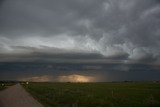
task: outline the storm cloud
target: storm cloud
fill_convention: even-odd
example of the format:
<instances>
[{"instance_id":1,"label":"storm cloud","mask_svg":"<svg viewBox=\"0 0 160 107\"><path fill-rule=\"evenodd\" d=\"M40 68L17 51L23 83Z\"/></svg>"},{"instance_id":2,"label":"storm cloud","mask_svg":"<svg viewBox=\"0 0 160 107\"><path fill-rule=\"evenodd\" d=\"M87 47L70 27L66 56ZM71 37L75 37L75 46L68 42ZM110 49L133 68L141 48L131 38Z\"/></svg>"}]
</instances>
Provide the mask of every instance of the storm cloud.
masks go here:
<instances>
[{"instance_id":1,"label":"storm cloud","mask_svg":"<svg viewBox=\"0 0 160 107\"><path fill-rule=\"evenodd\" d=\"M96 63L111 63L123 65L124 64L143 64L160 65L160 0L1 0L0 3L0 62L34 62L39 61L50 62L54 62ZM124 69L124 71L133 67L124 65L126 66L119 67Z\"/></svg>"}]
</instances>

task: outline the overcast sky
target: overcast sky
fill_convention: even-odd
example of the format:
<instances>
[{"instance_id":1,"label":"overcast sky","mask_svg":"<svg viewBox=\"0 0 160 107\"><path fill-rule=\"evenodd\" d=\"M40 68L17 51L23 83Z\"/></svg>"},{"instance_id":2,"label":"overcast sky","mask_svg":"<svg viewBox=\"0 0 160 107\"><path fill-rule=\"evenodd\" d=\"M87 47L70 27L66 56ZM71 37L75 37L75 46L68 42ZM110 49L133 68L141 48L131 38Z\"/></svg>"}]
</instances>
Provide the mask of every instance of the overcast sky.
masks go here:
<instances>
[{"instance_id":1,"label":"overcast sky","mask_svg":"<svg viewBox=\"0 0 160 107\"><path fill-rule=\"evenodd\" d=\"M63 70L59 70L56 72L63 72L61 75L71 74L71 76L75 74L80 74L92 76L96 74L102 75L108 72L112 73L112 77L123 77L120 71L128 72L131 68L135 68L131 65L139 64L137 66L143 66L141 71L147 71L143 68L149 67L148 73L135 73L135 77L138 75L147 75L143 80L160 78L160 76L154 77L147 76L156 73L160 74L160 1L158 0L0 0L0 58L1 78L6 79L11 79L8 75L16 74L12 79L16 79L26 73L19 73L13 70L15 66L12 66L13 69L7 70L6 66L2 65L7 62L12 62L12 64L19 62L24 62L33 63L40 62L51 63L79 63L83 65L85 63L93 64L98 63L90 68L99 68L96 73L91 70L87 73L82 73L83 70L78 67L72 71L68 70L64 73ZM51 75L49 74L57 75L53 69L45 73L38 72L33 76L47 77L43 75ZM111 69L109 71L100 64L105 63L110 65ZM131 74L125 74L127 78L122 78L118 80L129 79ZM115 64L117 69L120 64L122 69L118 69L114 72L114 66ZM33 71L37 70L39 66L29 71ZM27 74L31 77L31 72ZM32 69L31 65L28 69ZM137 80L133 76L133 80Z\"/></svg>"}]
</instances>

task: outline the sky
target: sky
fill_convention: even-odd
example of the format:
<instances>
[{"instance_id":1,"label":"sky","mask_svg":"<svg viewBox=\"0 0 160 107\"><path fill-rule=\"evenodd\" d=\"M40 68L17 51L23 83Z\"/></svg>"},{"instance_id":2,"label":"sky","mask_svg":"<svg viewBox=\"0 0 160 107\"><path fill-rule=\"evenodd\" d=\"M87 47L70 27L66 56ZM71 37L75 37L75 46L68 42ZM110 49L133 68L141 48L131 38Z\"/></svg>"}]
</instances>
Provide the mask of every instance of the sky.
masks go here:
<instances>
[{"instance_id":1,"label":"sky","mask_svg":"<svg viewBox=\"0 0 160 107\"><path fill-rule=\"evenodd\" d=\"M136 81L141 81L160 80L160 0L0 0L0 80L13 80L36 81L58 81L63 82L67 81L84 82L111 81L123 81L127 80Z\"/></svg>"}]
</instances>

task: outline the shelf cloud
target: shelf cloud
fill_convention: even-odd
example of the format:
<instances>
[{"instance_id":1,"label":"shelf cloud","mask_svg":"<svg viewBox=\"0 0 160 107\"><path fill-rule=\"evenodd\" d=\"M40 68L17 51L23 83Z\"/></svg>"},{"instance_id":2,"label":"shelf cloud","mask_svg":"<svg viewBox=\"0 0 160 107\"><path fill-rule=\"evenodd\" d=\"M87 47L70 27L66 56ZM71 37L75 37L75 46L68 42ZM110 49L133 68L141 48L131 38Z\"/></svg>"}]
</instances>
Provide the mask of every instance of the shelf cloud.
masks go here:
<instances>
[{"instance_id":1,"label":"shelf cloud","mask_svg":"<svg viewBox=\"0 0 160 107\"><path fill-rule=\"evenodd\" d=\"M73 62L78 63L102 63L133 64L159 65L160 63L160 2L159 0L90 0L44 0L1 0L0 3L0 62L47 62L64 62L68 63Z\"/></svg>"}]
</instances>

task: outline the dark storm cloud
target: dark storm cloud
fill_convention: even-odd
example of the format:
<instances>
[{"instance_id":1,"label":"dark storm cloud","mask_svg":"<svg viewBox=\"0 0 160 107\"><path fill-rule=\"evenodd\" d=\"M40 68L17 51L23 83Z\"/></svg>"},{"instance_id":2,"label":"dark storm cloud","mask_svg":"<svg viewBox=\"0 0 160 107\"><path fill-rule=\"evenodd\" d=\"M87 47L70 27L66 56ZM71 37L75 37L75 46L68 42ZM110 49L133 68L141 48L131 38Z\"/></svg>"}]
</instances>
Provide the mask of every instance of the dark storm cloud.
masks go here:
<instances>
[{"instance_id":1,"label":"dark storm cloud","mask_svg":"<svg viewBox=\"0 0 160 107\"><path fill-rule=\"evenodd\" d=\"M22 62L30 62L35 61L33 62L39 61L48 62L46 61L53 62L74 62L72 63L79 62L79 63L83 62L98 63L96 62L103 63L113 62L117 63L122 62L122 61L127 59L128 55L129 54L120 54L116 56L109 57L105 57L101 54L96 52L87 52L71 50L68 51L68 50L56 48L44 46L42 46L42 48L29 47L19 46L11 46L11 47L14 51L11 52L13 53L6 53L8 54L1 53L0 56L0 62L17 62L15 61Z\"/></svg>"},{"instance_id":2,"label":"dark storm cloud","mask_svg":"<svg viewBox=\"0 0 160 107\"><path fill-rule=\"evenodd\" d=\"M54 62L56 63L44 62L11 62L1 63L0 61L0 70L1 74L0 76L0 80L6 79L11 80L26 78L39 77L44 76L48 76L52 78L55 78L59 76L68 75L84 75L94 77L102 77L96 81L113 81L136 80L159 80L159 76L160 74L159 70L160 70L159 66L156 66L144 64L131 64L103 63L104 64L96 63L60 63Z\"/></svg>"},{"instance_id":3,"label":"dark storm cloud","mask_svg":"<svg viewBox=\"0 0 160 107\"><path fill-rule=\"evenodd\" d=\"M160 44L160 13L160 4L158 0L140 0L129 0L87 0L88 1L80 0L46 0L48 1L40 0L33 0L35 1L27 0L5 0L1 1L0 14L0 47L1 53L11 53L15 51L14 46L24 46L24 48L19 52L25 51L23 52L29 51L25 47L29 46L30 47L49 46L49 47L75 50L91 51L89 52L95 51L107 57L115 58L118 57L124 57L129 60L135 60L139 61L148 60L157 60L160 54L159 50Z\"/></svg>"},{"instance_id":4,"label":"dark storm cloud","mask_svg":"<svg viewBox=\"0 0 160 107\"><path fill-rule=\"evenodd\" d=\"M66 33L68 30L72 32L72 31L79 32L79 30L84 30L81 25L77 25L79 21L83 20L87 15L88 14L92 14L89 12L97 10L101 5L101 3L97 5L98 0L93 2L90 0L91 1L67 0L69 1L48 0L47 2L43 0L25 1L27 0L15 0L17 1L6 0L6 2L2 5L1 14L1 26L4 33L4 34L11 33L12 36L15 32L15 35L20 35L28 33L43 33L44 35L50 33L48 34ZM13 31L17 30L16 31L16 32Z\"/></svg>"}]
</instances>

